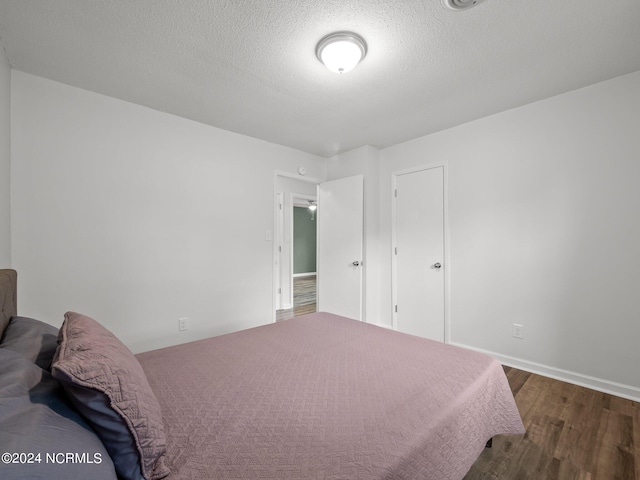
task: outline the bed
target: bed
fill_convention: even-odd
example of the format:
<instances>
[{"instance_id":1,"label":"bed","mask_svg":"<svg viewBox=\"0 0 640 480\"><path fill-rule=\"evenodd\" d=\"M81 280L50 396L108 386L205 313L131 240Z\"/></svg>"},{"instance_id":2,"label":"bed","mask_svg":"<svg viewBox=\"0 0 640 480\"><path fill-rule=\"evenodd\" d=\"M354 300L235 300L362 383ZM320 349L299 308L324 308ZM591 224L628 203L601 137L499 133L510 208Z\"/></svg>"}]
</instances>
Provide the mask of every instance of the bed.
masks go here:
<instances>
[{"instance_id":1,"label":"bed","mask_svg":"<svg viewBox=\"0 0 640 480\"><path fill-rule=\"evenodd\" d=\"M16 272L0 269L0 300L2 304L0 351L0 478L95 479L347 479L462 479L490 439L497 434L524 434L523 425L500 363L485 355L326 313L318 313L221 336L134 355L100 323L84 315L68 311L60 329L38 320L16 316Z\"/></svg>"}]
</instances>

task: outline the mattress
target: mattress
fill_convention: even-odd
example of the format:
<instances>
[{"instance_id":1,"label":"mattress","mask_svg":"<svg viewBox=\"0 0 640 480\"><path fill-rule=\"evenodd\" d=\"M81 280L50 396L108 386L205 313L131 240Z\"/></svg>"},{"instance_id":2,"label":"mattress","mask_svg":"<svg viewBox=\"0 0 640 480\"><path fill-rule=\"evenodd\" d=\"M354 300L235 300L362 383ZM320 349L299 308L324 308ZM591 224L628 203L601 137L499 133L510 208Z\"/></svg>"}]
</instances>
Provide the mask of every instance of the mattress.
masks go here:
<instances>
[{"instance_id":1,"label":"mattress","mask_svg":"<svg viewBox=\"0 0 640 480\"><path fill-rule=\"evenodd\" d=\"M325 313L317 313L261 327L136 355L161 406L167 440L166 462L171 472L168 479L381 479L442 480L463 478L490 438L498 434L519 434L525 431L501 365L495 359L479 353Z\"/></svg>"}]
</instances>

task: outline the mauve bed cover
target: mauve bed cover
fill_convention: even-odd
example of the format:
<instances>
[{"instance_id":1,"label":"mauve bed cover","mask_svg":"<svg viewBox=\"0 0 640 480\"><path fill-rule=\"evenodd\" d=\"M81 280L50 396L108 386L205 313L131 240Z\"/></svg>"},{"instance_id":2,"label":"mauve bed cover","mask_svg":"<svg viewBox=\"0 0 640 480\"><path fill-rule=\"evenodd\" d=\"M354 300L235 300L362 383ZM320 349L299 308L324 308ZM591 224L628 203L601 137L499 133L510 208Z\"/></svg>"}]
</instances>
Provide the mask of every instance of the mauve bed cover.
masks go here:
<instances>
[{"instance_id":1,"label":"mauve bed cover","mask_svg":"<svg viewBox=\"0 0 640 480\"><path fill-rule=\"evenodd\" d=\"M479 455L488 439L497 434L524 434L524 428L501 365L496 360L483 354L325 313L317 313L269 325L137 355L160 402L168 438L167 459L172 472L168 479L383 479L432 480L462 479Z\"/></svg>"}]
</instances>

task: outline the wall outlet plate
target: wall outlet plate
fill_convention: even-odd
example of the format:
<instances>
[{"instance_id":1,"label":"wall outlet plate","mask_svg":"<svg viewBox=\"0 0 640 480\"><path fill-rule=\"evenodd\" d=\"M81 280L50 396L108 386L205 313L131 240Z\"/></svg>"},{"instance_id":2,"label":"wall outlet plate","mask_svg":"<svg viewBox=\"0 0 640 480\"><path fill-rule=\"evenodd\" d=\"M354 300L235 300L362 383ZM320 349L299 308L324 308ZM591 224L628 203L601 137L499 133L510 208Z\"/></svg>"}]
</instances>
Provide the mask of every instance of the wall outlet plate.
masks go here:
<instances>
[{"instance_id":1,"label":"wall outlet plate","mask_svg":"<svg viewBox=\"0 0 640 480\"><path fill-rule=\"evenodd\" d=\"M512 326L512 336L515 338L519 339L523 339L523 325L514 323Z\"/></svg>"},{"instance_id":2,"label":"wall outlet plate","mask_svg":"<svg viewBox=\"0 0 640 480\"><path fill-rule=\"evenodd\" d=\"M178 319L178 327L180 332L189 330L188 329L188 319L187 317L183 317Z\"/></svg>"}]
</instances>

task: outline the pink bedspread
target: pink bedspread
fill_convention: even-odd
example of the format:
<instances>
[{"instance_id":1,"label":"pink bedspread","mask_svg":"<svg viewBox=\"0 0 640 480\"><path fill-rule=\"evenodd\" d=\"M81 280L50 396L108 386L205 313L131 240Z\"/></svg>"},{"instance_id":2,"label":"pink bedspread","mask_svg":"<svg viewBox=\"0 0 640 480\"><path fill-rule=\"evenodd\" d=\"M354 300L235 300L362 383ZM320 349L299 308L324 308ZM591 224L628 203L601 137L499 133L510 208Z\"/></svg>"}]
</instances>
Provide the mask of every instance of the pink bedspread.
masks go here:
<instances>
[{"instance_id":1,"label":"pink bedspread","mask_svg":"<svg viewBox=\"0 0 640 480\"><path fill-rule=\"evenodd\" d=\"M502 368L496 360L479 353L403 334L323 312L214 338L140 354L139 359L160 402L168 438L169 479L408 479L459 480L465 475L492 435L525 432Z\"/></svg>"}]
</instances>

